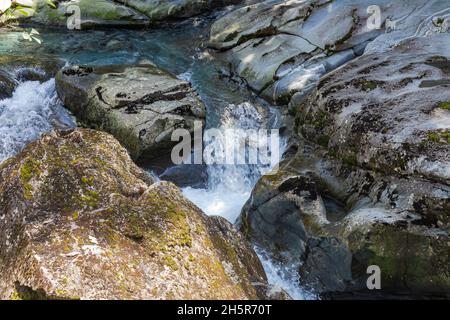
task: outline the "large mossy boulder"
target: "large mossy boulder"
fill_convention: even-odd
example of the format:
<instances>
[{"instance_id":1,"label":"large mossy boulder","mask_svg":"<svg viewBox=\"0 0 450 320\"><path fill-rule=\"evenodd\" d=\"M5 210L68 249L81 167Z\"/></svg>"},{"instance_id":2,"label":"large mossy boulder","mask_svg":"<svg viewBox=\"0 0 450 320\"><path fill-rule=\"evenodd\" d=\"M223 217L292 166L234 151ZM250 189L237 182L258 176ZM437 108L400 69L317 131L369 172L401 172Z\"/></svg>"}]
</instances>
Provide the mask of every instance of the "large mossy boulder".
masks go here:
<instances>
[{"instance_id":1,"label":"large mossy boulder","mask_svg":"<svg viewBox=\"0 0 450 320\"><path fill-rule=\"evenodd\" d=\"M208 217L182 195L174 185L165 182L156 183L132 162L124 148L109 134L83 129L52 133L29 145L20 154L0 164L0 299L251 299L264 298L267 283L263 269L256 255L244 238L224 219L217 217Z\"/></svg>"},{"instance_id":2,"label":"large mossy boulder","mask_svg":"<svg viewBox=\"0 0 450 320\"><path fill-rule=\"evenodd\" d=\"M57 92L66 107L73 112L77 118L84 126L105 131L114 135L127 149L134 159L153 159L168 154L176 143L171 140L172 132L179 127L193 133L196 120L203 123L205 115L205 107L189 83L178 79L152 65L123 66L114 65L97 67L75 66L64 68L57 74L56 81Z\"/></svg>"},{"instance_id":3,"label":"large mossy boulder","mask_svg":"<svg viewBox=\"0 0 450 320\"><path fill-rule=\"evenodd\" d=\"M173 20L187 18L206 12L213 9L242 2L242 0L122 0L77 0L55 1L50 2L46 0L18 0L21 6L21 10L16 10L11 17L0 17L0 24L12 20L16 20L20 22L41 24L43 25L87 29L91 28L116 27L135 28L144 27L168 20ZM80 14L79 21L79 25L74 25L74 19Z\"/></svg>"}]
</instances>

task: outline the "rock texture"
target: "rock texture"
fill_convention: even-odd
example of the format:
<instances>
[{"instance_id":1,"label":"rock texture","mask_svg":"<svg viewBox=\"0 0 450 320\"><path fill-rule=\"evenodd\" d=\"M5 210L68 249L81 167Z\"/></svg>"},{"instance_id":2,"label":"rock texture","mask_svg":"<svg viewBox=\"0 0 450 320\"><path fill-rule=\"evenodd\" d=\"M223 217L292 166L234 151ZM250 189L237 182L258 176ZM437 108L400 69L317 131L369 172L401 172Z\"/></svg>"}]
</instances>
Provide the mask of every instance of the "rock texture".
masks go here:
<instances>
[{"instance_id":1,"label":"rock texture","mask_svg":"<svg viewBox=\"0 0 450 320\"><path fill-rule=\"evenodd\" d=\"M153 183L147 174L132 163L127 153L111 135L82 129L53 133L30 145L16 156L2 163L0 171L0 299L252 299L265 297L265 275L256 255L245 240L222 218L205 216L200 210L182 196L179 190L170 183Z\"/></svg>"},{"instance_id":2,"label":"rock texture","mask_svg":"<svg viewBox=\"0 0 450 320\"><path fill-rule=\"evenodd\" d=\"M305 1L295 1L277 0L264 1L235 10L216 21L211 28L210 47L226 52L227 59L232 65L233 70L247 81L249 87L261 94L267 99L279 104L287 104L296 93L301 95L312 89L321 76L363 53L364 49L370 42L379 37L378 41L372 47L376 49L386 48L407 37L447 31L450 25L445 18L445 10L449 8L444 1L426 1L418 0L403 2L389 0L365 1L340 0L332 1L317 0ZM374 12L368 9L377 4L381 17L378 25L374 21ZM386 35L385 31L395 31Z\"/></svg>"},{"instance_id":3,"label":"rock texture","mask_svg":"<svg viewBox=\"0 0 450 320\"><path fill-rule=\"evenodd\" d=\"M299 106L298 119L301 134L306 138L333 150L336 156L368 169L385 173L422 177L449 185L450 179L450 84L450 33L430 37L407 40L386 53L368 53L321 79L317 88L304 103Z\"/></svg>"},{"instance_id":4,"label":"rock texture","mask_svg":"<svg viewBox=\"0 0 450 320\"><path fill-rule=\"evenodd\" d=\"M359 293L367 297L367 268L371 265L381 266L383 294L392 296L425 295L448 297L450 293L450 228L449 132L450 128L449 97L449 22L446 15L448 5L441 1L414 1L401 3L390 1L345 1L266 1L233 11L217 21L212 27L210 45L224 52L234 71L246 80L250 87L275 103L289 106L284 110L287 115L296 114L292 143L278 172L264 177L259 181L242 212L239 226L244 233L287 264L300 262L299 277L302 284L327 297L332 297L334 292ZM378 4L383 16L380 30L367 28L370 17L367 7Z\"/></svg>"},{"instance_id":5,"label":"rock texture","mask_svg":"<svg viewBox=\"0 0 450 320\"><path fill-rule=\"evenodd\" d=\"M149 25L150 21L146 16L123 5L109 0L83 0L53 1L53 6L46 0L22 0L17 2L21 5L22 9L13 11L10 16L4 16L0 17L0 24L13 21L41 24L61 27L80 28L105 27L109 26L120 27L143 27Z\"/></svg>"},{"instance_id":6,"label":"rock texture","mask_svg":"<svg viewBox=\"0 0 450 320\"><path fill-rule=\"evenodd\" d=\"M74 66L62 69L57 75L56 80L57 92L66 107L70 109L83 125L111 133L123 144L134 158L150 159L169 153L176 142L171 141L172 132L179 127L193 132L195 121L204 122L205 108L188 82L180 80L165 72L151 65L139 65L137 66L106 66L98 67Z\"/></svg>"},{"instance_id":7,"label":"rock texture","mask_svg":"<svg viewBox=\"0 0 450 320\"><path fill-rule=\"evenodd\" d=\"M168 19L175 19L186 18L194 16L214 8L240 3L243 0L181 0L183 1L175 0L118 0L121 2L134 9L146 15L152 22L161 21Z\"/></svg>"},{"instance_id":8,"label":"rock texture","mask_svg":"<svg viewBox=\"0 0 450 320\"><path fill-rule=\"evenodd\" d=\"M388 53L368 53L322 78L313 93L294 108L298 110L296 124L301 143L287 158L276 175L261 178L243 212L241 227L249 236L274 252L284 252L288 258L279 253L280 258L299 260L303 263L299 271L301 282L318 292L366 290L367 269L371 264L380 266L382 273L382 287L385 292L449 296L450 288L450 183L448 172L450 157L448 134L450 127L450 114L448 110L448 46L450 34L407 40Z\"/></svg>"}]
</instances>

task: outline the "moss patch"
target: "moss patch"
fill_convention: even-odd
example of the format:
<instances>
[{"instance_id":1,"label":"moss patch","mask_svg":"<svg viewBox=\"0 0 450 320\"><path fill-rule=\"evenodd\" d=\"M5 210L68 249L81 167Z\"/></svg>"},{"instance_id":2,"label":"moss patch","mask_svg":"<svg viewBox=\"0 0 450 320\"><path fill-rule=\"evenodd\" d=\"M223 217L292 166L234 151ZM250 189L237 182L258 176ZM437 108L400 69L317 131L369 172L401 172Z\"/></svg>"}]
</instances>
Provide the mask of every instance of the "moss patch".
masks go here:
<instances>
[{"instance_id":1,"label":"moss patch","mask_svg":"<svg viewBox=\"0 0 450 320\"><path fill-rule=\"evenodd\" d=\"M438 104L438 108L440 108L446 110L450 110L450 102L441 102Z\"/></svg>"}]
</instances>

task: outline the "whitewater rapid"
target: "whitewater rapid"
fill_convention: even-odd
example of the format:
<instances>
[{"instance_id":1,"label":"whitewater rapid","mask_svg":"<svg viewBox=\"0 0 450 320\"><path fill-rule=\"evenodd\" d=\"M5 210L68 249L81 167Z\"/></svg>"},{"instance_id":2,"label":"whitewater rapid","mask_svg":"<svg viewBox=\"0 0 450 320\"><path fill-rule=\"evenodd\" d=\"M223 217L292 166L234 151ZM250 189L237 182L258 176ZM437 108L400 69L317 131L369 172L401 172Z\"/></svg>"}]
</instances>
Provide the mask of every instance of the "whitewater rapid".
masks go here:
<instances>
[{"instance_id":1,"label":"whitewater rapid","mask_svg":"<svg viewBox=\"0 0 450 320\"><path fill-rule=\"evenodd\" d=\"M0 163L10 157L18 153L29 143L40 138L43 133L49 132L56 128L64 129L75 126L75 121L66 109L64 109L56 94L54 78L48 81L41 83L37 81L27 81L19 83L12 96L12 97L0 100Z\"/></svg>"}]
</instances>

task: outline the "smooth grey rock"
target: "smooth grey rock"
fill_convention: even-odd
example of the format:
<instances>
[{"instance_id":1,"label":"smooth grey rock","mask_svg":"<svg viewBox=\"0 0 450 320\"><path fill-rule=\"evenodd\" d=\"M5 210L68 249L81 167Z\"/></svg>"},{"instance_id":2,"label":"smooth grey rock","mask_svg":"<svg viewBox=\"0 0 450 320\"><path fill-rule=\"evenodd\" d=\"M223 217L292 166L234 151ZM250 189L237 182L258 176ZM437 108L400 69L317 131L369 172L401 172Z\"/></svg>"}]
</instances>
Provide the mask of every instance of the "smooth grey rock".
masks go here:
<instances>
[{"instance_id":1,"label":"smooth grey rock","mask_svg":"<svg viewBox=\"0 0 450 320\"><path fill-rule=\"evenodd\" d=\"M388 50L403 40L413 37L445 32L450 28L450 23L442 17L448 7L446 2L437 0L424 2L420 0L401 2L392 0L360 1L345 0L329 1L314 0L308 1L267 0L255 4L236 9L217 20L212 26L209 44L212 48L226 52L226 58L232 65L236 74L242 77L257 92L262 92L263 97L278 105L287 105L294 94L298 92L308 92L323 74L362 54L365 49L382 52ZM376 5L381 14L380 26L373 26L374 12L367 9Z\"/></svg>"}]
</instances>

